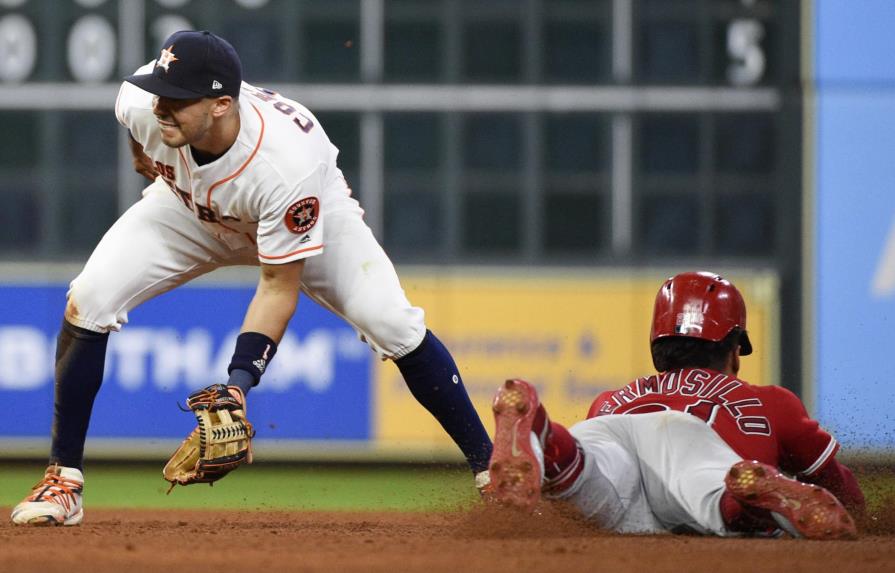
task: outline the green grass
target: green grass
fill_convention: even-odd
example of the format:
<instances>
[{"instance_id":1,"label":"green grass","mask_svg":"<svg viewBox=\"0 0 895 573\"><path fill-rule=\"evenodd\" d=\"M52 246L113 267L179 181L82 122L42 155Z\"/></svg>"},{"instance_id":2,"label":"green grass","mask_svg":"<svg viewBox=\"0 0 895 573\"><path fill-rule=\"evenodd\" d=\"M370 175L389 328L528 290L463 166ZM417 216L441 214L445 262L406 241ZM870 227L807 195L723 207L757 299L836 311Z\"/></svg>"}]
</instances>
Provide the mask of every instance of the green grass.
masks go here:
<instances>
[{"instance_id":1,"label":"green grass","mask_svg":"<svg viewBox=\"0 0 895 573\"><path fill-rule=\"evenodd\" d=\"M890 509L895 501L895 473L890 469L883 468L875 472L861 475L859 473L858 477L862 490L866 498L868 512L873 512L882 511Z\"/></svg>"},{"instance_id":2,"label":"green grass","mask_svg":"<svg viewBox=\"0 0 895 573\"><path fill-rule=\"evenodd\" d=\"M176 509L232 509L277 510L283 509L324 510L422 511L451 509L472 504L477 498L471 474L466 470L412 467L354 468L322 466L273 466L257 465L241 468L211 487L204 484L179 487L166 496L168 483L161 477L161 466L142 465L100 465L88 467L85 473L85 502L88 507ZM43 469L41 465L0 464L0 506L12 506L19 502L40 478Z\"/></svg>"},{"instance_id":3,"label":"green grass","mask_svg":"<svg viewBox=\"0 0 895 573\"><path fill-rule=\"evenodd\" d=\"M444 510L471 506L478 498L471 475L466 469L411 466L370 466L308 465L288 466L257 464L239 469L212 487L202 484L176 488L166 496L168 483L161 477L161 464L97 464L87 467L85 501L88 507L175 509L325 510L416 511ZM9 507L19 502L40 478L43 467L39 464L0 463L0 506ZM895 474L889 468L878 468L874 471L858 473L871 512L890 505L895 497Z\"/></svg>"}]
</instances>

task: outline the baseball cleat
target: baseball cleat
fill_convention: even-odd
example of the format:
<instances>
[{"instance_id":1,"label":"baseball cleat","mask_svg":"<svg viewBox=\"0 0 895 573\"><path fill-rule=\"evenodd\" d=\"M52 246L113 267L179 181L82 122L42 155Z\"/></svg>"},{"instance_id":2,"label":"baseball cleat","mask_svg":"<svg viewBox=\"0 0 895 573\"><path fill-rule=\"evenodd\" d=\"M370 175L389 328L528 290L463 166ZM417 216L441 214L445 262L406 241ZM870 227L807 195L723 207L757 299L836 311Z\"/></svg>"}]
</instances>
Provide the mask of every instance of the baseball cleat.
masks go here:
<instances>
[{"instance_id":1,"label":"baseball cleat","mask_svg":"<svg viewBox=\"0 0 895 573\"><path fill-rule=\"evenodd\" d=\"M493 450L489 465L490 482L486 497L500 504L528 511L533 511L541 496L542 471L532 445L532 426L540 404L535 389L524 380L507 380L500 388L492 403L495 420L495 431Z\"/></svg>"},{"instance_id":2,"label":"baseball cleat","mask_svg":"<svg viewBox=\"0 0 895 573\"><path fill-rule=\"evenodd\" d=\"M475 474L474 480L475 478L475 485L480 494L484 496L489 490L491 482L490 477L488 469Z\"/></svg>"},{"instance_id":3,"label":"baseball cleat","mask_svg":"<svg viewBox=\"0 0 895 573\"><path fill-rule=\"evenodd\" d=\"M852 518L835 496L825 489L815 485L803 483L787 477L774 467L755 461L741 461L732 466L725 479L727 490L742 504L767 510L781 528L794 537L820 540L837 539L853 539L857 537L856 527Z\"/></svg>"},{"instance_id":4,"label":"baseball cleat","mask_svg":"<svg viewBox=\"0 0 895 573\"><path fill-rule=\"evenodd\" d=\"M47 468L44 478L34 486L30 495L12 509L11 520L16 525L79 525L83 518L82 495L84 479L81 470L54 465Z\"/></svg>"}]
</instances>

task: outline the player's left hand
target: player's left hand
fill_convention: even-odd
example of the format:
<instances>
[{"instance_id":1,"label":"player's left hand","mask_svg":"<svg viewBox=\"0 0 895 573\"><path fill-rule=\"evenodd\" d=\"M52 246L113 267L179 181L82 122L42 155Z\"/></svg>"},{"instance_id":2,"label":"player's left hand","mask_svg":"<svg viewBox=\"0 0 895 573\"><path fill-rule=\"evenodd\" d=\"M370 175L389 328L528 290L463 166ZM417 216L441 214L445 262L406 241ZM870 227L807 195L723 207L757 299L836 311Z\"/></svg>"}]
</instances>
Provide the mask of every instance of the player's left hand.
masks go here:
<instances>
[{"instance_id":1,"label":"player's left hand","mask_svg":"<svg viewBox=\"0 0 895 573\"><path fill-rule=\"evenodd\" d=\"M171 483L170 491L177 485L189 485L195 483L207 483L212 484L243 464L252 462L252 446L251 441L254 436L254 428L246 418L245 397L238 387L215 384L191 394L187 400L187 405L197 418L198 425L183 442L166 464L163 471L164 478Z\"/></svg>"}]
</instances>

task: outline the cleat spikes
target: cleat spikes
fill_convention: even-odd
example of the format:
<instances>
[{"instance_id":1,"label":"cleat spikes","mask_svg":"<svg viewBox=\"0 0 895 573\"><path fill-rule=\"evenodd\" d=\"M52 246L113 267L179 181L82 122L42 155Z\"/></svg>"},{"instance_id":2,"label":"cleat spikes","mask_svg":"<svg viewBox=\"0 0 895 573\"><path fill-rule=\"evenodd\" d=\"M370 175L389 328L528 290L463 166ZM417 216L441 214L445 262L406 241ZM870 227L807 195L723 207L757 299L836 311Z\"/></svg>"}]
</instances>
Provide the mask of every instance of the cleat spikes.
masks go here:
<instances>
[{"instance_id":1,"label":"cleat spikes","mask_svg":"<svg viewBox=\"0 0 895 573\"><path fill-rule=\"evenodd\" d=\"M497 484L492 500L500 505L516 508L526 512L532 512L539 501L542 475L539 462L531 445L533 421L539 405L535 389L526 382L512 379L506 381L500 386L492 404L495 421L494 448L489 465L489 473L493 483Z\"/></svg>"},{"instance_id":2,"label":"cleat spikes","mask_svg":"<svg viewBox=\"0 0 895 573\"><path fill-rule=\"evenodd\" d=\"M727 490L738 500L745 505L769 511L780 527L795 537L814 539L852 539L857 537L854 521L845 509L833 495L824 488L799 482L785 476L775 468L756 461L743 460L734 465L725 480Z\"/></svg>"}]
</instances>

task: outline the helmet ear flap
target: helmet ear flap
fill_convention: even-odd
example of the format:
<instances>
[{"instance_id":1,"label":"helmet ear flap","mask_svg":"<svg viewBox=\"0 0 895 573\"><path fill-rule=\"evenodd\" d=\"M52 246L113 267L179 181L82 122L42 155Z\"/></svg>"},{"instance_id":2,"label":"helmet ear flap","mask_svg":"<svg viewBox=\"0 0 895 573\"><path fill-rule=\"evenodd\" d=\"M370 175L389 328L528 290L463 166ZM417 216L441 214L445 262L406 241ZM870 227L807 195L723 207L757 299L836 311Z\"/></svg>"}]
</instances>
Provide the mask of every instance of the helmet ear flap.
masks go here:
<instances>
[{"instance_id":1,"label":"helmet ear flap","mask_svg":"<svg viewBox=\"0 0 895 573\"><path fill-rule=\"evenodd\" d=\"M740 353L741 356L744 356L752 354L753 348L747 332L744 330L741 334L739 339Z\"/></svg>"}]
</instances>

